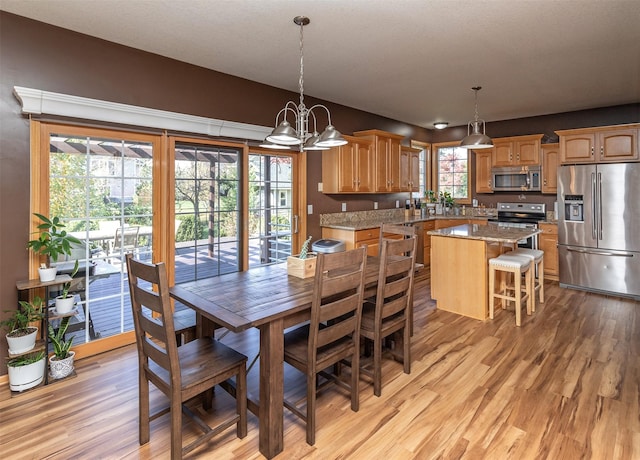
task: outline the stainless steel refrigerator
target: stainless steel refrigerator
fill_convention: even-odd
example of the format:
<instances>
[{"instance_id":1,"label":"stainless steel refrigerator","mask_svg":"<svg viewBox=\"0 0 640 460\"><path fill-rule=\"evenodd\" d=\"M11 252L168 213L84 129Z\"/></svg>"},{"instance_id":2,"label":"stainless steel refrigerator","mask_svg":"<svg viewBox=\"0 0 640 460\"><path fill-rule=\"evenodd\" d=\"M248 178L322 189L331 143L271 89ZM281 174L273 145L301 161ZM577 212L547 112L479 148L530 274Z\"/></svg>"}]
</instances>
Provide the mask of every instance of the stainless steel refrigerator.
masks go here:
<instances>
[{"instance_id":1,"label":"stainless steel refrigerator","mask_svg":"<svg viewBox=\"0 0 640 460\"><path fill-rule=\"evenodd\" d=\"M607 164L561 166L558 171L558 244L560 285L606 293L615 293L640 299L640 163Z\"/></svg>"}]
</instances>

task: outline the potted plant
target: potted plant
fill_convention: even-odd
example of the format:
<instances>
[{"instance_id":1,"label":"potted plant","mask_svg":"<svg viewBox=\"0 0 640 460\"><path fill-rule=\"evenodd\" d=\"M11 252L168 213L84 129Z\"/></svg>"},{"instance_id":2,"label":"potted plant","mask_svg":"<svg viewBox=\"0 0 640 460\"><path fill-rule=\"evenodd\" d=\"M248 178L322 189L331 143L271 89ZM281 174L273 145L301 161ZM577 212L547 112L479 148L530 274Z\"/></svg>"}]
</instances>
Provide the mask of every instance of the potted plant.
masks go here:
<instances>
[{"instance_id":1,"label":"potted plant","mask_svg":"<svg viewBox=\"0 0 640 460\"><path fill-rule=\"evenodd\" d=\"M28 241L27 247L36 253L46 257L50 260L55 262L61 254L71 255L73 244L82 245L80 240L67 233L62 222L59 217L48 218L42 214L34 213L42 222L38 226L39 234L38 238ZM39 269L40 278L41 282L53 281L56 275L56 271L55 267L49 267L46 263L42 263Z\"/></svg>"},{"instance_id":2,"label":"potted plant","mask_svg":"<svg viewBox=\"0 0 640 460\"><path fill-rule=\"evenodd\" d=\"M36 342L38 329L36 326L31 326L31 324L41 320L43 316L43 308L44 302L40 297L36 297L32 302L22 301L19 302L20 307L13 311L11 316L0 323L0 325L8 330L6 337L9 349L9 353L13 355L27 352L34 348Z\"/></svg>"},{"instance_id":3,"label":"potted plant","mask_svg":"<svg viewBox=\"0 0 640 460\"><path fill-rule=\"evenodd\" d=\"M435 210L437 201L437 197L435 191L431 190L425 190L426 207L428 215L435 215L436 211Z\"/></svg>"},{"instance_id":4,"label":"potted plant","mask_svg":"<svg viewBox=\"0 0 640 460\"><path fill-rule=\"evenodd\" d=\"M55 300L55 307L56 313L61 314L70 313L68 312L72 311L75 304L75 297L73 294L69 294L69 290L71 286L72 282L68 281L62 285L61 295L57 296ZM79 263L77 259L76 259L74 267L70 275L72 279L77 273L79 268Z\"/></svg>"},{"instance_id":5,"label":"potted plant","mask_svg":"<svg viewBox=\"0 0 640 460\"><path fill-rule=\"evenodd\" d=\"M49 338L53 345L54 353L49 357L50 374L53 379L58 379L65 378L73 372L74 368L74 361L75 351L70 350L73 340L72 336L68 341L64 338L71 317L68 316L61 319L57 332L50 323L49 326Z\"/></svg>"},{"instance_id":6,"label":"potted plant","mask_svg":"<svg viewBox=\"0 0 640 460\"><path fill-rule=\"evenodd\" d=\"M20 392L36 386L41 383L44 377L45 367L45 351L39 351L10 359L7 363L9 383L11 391L16 391Z\"/></svg>"}]
</instances>

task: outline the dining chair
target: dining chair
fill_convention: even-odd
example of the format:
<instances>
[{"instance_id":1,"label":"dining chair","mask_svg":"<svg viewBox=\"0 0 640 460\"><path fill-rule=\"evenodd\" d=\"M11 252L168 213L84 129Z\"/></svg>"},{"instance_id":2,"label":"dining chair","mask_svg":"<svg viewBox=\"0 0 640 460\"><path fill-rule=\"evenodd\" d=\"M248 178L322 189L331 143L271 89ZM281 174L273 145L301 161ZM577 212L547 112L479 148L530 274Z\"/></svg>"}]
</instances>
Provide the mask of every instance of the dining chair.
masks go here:
<instances>
[{"instance_id":1,"label":"dining chair","mask_svg":"<svg viewBox=\"0 0 640 460\"><path fill-rule=\"evenodd\" d=\"M382 243L383 239L396 239L409 238L415 235L417 239L417 227L413 225L406 225L387 223L383 223L381 227L379 243L379 257L382 253ZM409 311L410 320L410 335L413 336L413 292L411 292L411 296L410 303L411 307ZM393 238L392 235L399 236L399 238ZM421 249L416 246L416 251Z\"/></svg>"},{"instance_id":2,"label":"dining chair","mask_svg":"<svg viewBox=\"0 0 640 460\"><path fill-rule=\"evenodd\" d=\"M150 421L169 412L171 417L171 459L178 459L229 427L236 425L237 436L242 439L247 433L246 370L247 357L211 338L199 338L177 347L165 263L151 264L135 260L131 254L127 254L126 258L139 364L139 441L142 446L150 440ZM210 410L212 401L213 387L235 377L236 414L222 421L215 427L211 427L193 410L184 403L201 394L204 410ZM202 431L202 435L186 446L182 447L182 412L191 417ZM154 385L169 398L169 407L150 415L149 402L149 382Z\"/></svg>"},{"instance_id":3,"label":"dining chair","mask_svg":"<svg viewBox=\"0 0 640 460\"><path fill-rule=\"evenodd\" d=\"M365 300L362 313L361 334L368 348L371 343L373 347L373 363L364 363L360 372L373 378L374 394L380 397L382 384L382 350L385 339L402 330L401 346L388 349L394 358L402 360L404 372L409 374L411 361L410 348L410 327L414 279L414 266L416 254L417 240L415 235L403 240L383 239L381 245L381 255L377 289L375 298ZM402 354L398 353L398 348L402 348Z\"/></svg>"},{"instance_id":4,"label":"dining chair","mask_svg":"<svg viewBox=\"0 0 640 460\"><path fill-rule=\"evenodd\" d=\"M112 257L116 256L115 260L119 263L119 254L121 253L135 252L138 246L139 226L128 226L123 228L119 227L116 228L114 238L109 243L108 255ZM109 261L113 264L113 259Z\"/></svg>"},{"instance_id":5,"label":"dining chair","mask_svg":"<svg viewBox=\"0 0 640 460\"><path fill-rule=\"evenodd\" d=\"M359 411L359 336L363 294L366 257L366 248L362 247L344 252L318 254L316 263L310 323L286 333L284 339L284 355L285 361L306 375L306 413L300 407L302 401L292 402L285 399L284 406L306 422L306 439L308 444L313 445L315 441L316 421L315 417L317 392L331 382L350 391L352 411ZM339 368L339 363L344 360L349 362L351 369L351 381L349 385L343 378L343 374L330 373L329 368ZM317 385L319 375L326 379L321 385Z\"/></svg>"}]
</instances>

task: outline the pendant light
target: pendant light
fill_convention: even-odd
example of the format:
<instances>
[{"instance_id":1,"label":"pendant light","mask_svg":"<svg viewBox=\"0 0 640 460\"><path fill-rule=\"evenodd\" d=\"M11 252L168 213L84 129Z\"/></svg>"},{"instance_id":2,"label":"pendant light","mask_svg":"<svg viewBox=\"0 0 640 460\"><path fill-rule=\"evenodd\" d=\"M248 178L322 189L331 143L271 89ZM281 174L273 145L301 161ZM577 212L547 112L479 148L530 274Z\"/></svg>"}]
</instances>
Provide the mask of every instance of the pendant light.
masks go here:
<instances>
[{"instance_id":1,"label":"pendant light","mask_svg":"<svg viewBox=\"0 0 640 460\"><path fill-rule=\"evenodd\" d=\"M299 150L325 150L332 147L348 144L341 134L332 126L330 113L327 107L321 104L317 104L308 109L304 103L304 49L303 28L310 23L310 18L302 16L298 16L293 19L294 23L300 26L300 63L299 86L300 97L297 105L292 101L288 101L283 109L278 112L274 130L266 137L266 141L274 144L288 146L299 146ZM326 110L328 125L320 135L316 129L316 115L313 110ZM287 119L289 113L295 117L295 127L291 125ZM309 131L310 117L312 117L314 132ZM282 122L278 122L282 115Z\"/></svg>"},{"instance_id":2,"label":"pendant light","mask_svg":"<svg viewBox=\"0 0 640 460\"><path fill-rule=\"evenodd\" d=\"M475 120L468 123L468 134L461 142L460 147L467 149L481 149L493 147L493 142L485 133L485 121L478 118L478 110L477 93L482 87L478 86L471 89L475 91ZM482 132L480 132L480 125L482 125Z\"/></svg>"}]
</instances>

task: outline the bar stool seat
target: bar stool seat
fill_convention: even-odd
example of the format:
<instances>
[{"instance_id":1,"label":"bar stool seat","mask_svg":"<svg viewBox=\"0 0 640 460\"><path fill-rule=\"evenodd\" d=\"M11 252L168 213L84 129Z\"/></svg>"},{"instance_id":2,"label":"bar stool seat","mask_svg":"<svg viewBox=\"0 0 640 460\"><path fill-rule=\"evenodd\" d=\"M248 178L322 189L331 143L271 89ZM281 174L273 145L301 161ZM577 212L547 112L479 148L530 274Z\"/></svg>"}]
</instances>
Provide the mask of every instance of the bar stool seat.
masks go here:
<instances>
[{"instance_id":1,"label":"bar stool seat","mask_svg":"<svg viewBox=\"0 0 640 460\"><path fill-rule=\"evenodd\" d=\"M536 249L522 248L517 248L517 249L507 254L529 257L533 260L536 268L537 276L533 275L534 281L534 291L532 291L533 299L533 310L535 313L535 291L538 291L539 295L539 302L544 304L544 251Z\"/></svg>"},{"instance_id":2,"label":"bar stool seat","mask_svg":"<svg viewBox=\"0 0 640 460\"><path fill-rule=\"evenodd\" d=\"M526 302L527 314L530 315L532 310L532 297L533 281L531 268L532 264L531 258L522 256L504 254L489 260L489 272L490 318L494 319L494 307L496 297L505 301L512 301L515 303L516 321L516 326L521 326L521 311L522 303ZM503 290L496 292L495 285L496 272L503 272L513 274L514 280L513 285L507 284ZM524 290L522 284L522 278L523 274L525 277ZM513 290L513 296L508 292ZM504 307L506 302L502 302Z\"/></svg>"}]
</instances>

